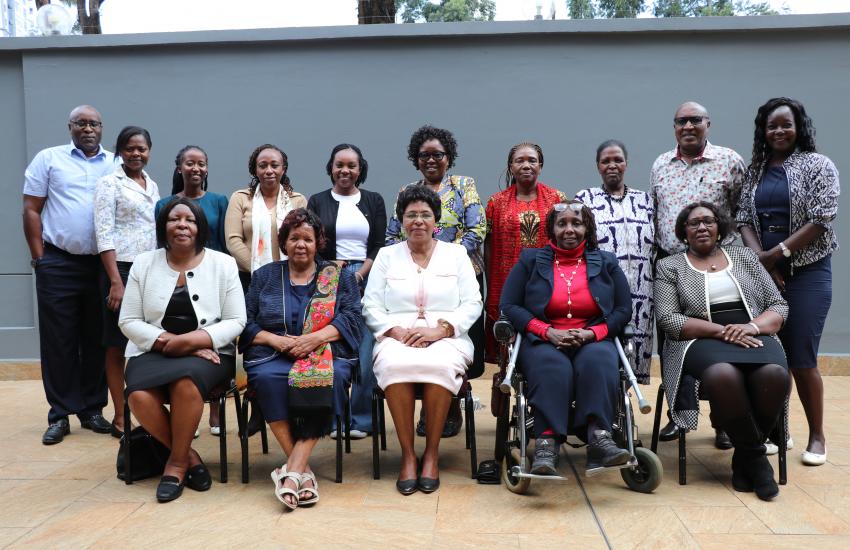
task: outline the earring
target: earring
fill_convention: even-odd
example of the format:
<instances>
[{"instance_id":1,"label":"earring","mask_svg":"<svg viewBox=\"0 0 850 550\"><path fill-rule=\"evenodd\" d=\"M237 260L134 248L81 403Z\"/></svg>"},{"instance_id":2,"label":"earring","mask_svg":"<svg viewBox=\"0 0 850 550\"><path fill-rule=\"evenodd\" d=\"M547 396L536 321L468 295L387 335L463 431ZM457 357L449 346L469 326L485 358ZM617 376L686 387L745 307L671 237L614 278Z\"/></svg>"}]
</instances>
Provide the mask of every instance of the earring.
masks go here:
<instances>
[{"instance_id":1,"label":"earring","mask_svg":"<svg viewBox=\"0 0 850 550\"><path fill-rule=\"evenodd\" d=\"M688 241L686 237L684 240L683 238L683 243L688 244Z\"/></svg>"}]
</instances>

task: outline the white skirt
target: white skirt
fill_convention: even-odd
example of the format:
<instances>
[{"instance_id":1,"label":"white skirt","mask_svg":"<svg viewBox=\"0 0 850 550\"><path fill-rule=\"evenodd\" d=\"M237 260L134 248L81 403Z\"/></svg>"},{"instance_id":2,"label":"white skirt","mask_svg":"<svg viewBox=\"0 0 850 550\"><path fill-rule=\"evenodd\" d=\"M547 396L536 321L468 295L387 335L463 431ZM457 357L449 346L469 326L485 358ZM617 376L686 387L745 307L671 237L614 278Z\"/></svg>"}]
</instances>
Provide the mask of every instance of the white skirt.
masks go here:
<instances>
[{"instance_id":1,"label":"white skirt","mask_svg":"<svg viewBox=\"0 0 850 550\"><path fill-rule=\"evenodd\" d=\"M469 360L451 343L445 339L439 340L424 348L416 348L407 346L395 339L387 337L376 345L373 354L373 370L379 387L383 390L395 383L420 383L435 384L445 388L454 395L461 389L463 375L466 371Z\"/></svg>"}]
</instances>

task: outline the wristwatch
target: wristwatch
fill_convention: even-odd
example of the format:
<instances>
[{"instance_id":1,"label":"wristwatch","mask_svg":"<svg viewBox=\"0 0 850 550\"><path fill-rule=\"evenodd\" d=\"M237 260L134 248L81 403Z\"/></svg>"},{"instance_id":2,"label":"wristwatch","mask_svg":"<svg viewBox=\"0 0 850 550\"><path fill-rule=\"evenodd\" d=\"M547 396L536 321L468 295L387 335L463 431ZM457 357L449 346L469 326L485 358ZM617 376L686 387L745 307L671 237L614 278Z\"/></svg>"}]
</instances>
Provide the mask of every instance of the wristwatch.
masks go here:
<instances>
[{"instance_id":1,"label":"wristwatch","mask_svg":"<svg viewBox=\"0 0 850 550\"><path fill-rule=\"evenodd\" d=\"M447 338L454 336L454 327L447 321L443 319L438 320L438 325L445 330Z\"/></svg>"},{"instance_id":2,"label":"wristwatch","mask_svg":"<svg viewBox=\"0 0 850 550\"><path fill-rule=\"evenodd\" d=\"M786 246L784 242L779 242L779 247L781 248L782 254L784 257L789 258L793 255L790 249Z\"/></svg>"},{"instance_id":3,"label":"wristwatch","mask_svg":"<svg viewBox=\"0 0 850 550\"><path fill-rule=\"evenodd\" d=\"M41 259L41 257L37 258L35 258L31 259L30 264L33 269L36 268L39 263Z\"/></svg>"}]
</instances>

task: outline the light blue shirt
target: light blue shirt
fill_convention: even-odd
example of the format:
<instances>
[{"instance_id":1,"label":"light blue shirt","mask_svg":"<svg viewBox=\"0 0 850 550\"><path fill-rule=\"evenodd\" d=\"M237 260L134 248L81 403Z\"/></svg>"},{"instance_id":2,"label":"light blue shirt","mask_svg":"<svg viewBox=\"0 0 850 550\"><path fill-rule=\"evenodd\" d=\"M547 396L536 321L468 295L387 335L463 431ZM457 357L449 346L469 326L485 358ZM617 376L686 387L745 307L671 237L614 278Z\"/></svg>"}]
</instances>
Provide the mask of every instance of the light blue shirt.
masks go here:
<instances>
[{"instance_id":1,"label":"light blue shirt","mask_svg":"<svg viewBox=\"0 0 850 550\"><path fill-rule=\"evenodd\" d=\"M41 216L44 241L72 254L98 254L94 221L94 197L97 180L115 171L115 156L101 146L95 157L89 158L72 143L41 150L26 169L23 194L38 197L47 197Z\"/></svg>"}]
</instances>

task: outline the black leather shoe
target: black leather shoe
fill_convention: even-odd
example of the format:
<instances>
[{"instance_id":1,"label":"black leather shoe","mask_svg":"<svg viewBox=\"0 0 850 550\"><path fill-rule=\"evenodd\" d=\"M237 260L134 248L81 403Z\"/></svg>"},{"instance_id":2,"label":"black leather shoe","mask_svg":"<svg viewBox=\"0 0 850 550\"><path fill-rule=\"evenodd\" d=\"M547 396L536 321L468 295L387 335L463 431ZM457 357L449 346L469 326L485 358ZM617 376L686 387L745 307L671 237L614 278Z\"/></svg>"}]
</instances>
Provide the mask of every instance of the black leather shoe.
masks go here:
<instances>
[{"instance_id":1,"label":"black leather shoe","mask_svg":"<svg viewBox=\"0 0 850 550\"><path fill-rule=\"evenodd\" d=\"M416 492L418 488L418 480L414 478L414 479L401 480L397 480L396 485L398 491L403 495L407 496L412 494Z\"/></svg>"},{"instance_id":2,"label":"black leather shoe","mask_svg":"<svg viewBox=\"0 0 850 550\"><path fill-rule=\"evenodd\" d=\"M120 429L114 424L114 420L110 425L110 433L112 437L120 439L124 434L123 429Z\"/></svg>"},{"instance_id":3,"label":"black leather shoe","mask_svg":"<svg viewBox=\"0 0 850 550\"><path fill-rule=\"evenodd\" d=\"M59 443L63 441L65 435L70 434L70 429L68 419L64 418L49 425L43 435L42 442L45 445L51 445Z\"/></svg>"},{"instance_id":4,"label":"black leather shoe","mask_svg":"<svg viewBox=\"0 0 850 550\"><path fill-rule=\"evenodd\" d=\"M185 485L191 489L201 492L209 490L212 484L212 479L209 471L203 463L200 463L188 469L186 475L186 480Z\"/></svg>"},{"instance_id":5,"label":"black leather shoe","mask_svg":"<svg viewBox=\"0 0 850 550\"><path fill-rule=\"evenodd\" d=\"M733 449L733 444L730 438L726 432L722 430L716 430L714 446L718 449L723 450Z\"/></svg>"},{"instance_id":6,"label":"black leather shoe","mask_svg":"<svg viewBox=\"0 0 850 550\"><path fill-rule=\"evenodd\" d=\"M440 483L439 478L433 479L435 478L419 477L417 483L418 489L424 493L432 493L439 489Z\"/></svg>"},{"instance_id":7,"label":"black leather shoe","mask_svg":"<svg viewBox=\"0 0 850 550\"><path fill-rule=\"evenodd\" d=\"M100 414L95 414L86 419L80 419L82 428L91 430L96 433L106 434L110 434L112 430L112 424L108 421Z\"/></svg>"},{"instance_id":8,"label":"black leather shoe","mask_svg":"<svg viewBox=\"0 0 850 550\"><path fill-rule=\"evenodd\" d=\"M659 440L664 442L671 441L678 439L679 435L679 427L670 419L667 424L659 430Z\"/></svg>"},{"instance_id":9,"label":"black leather shoe","mask_svg":"<svg viewBox=\"0 0 850 550\"><path fill-rule=\"evenodd\" d=\"M183 481L174 476L162 476L156 491L156 499L161 503L173 501L181 496L185 482L185 476Z\"/></svg>"}]
</instances>

